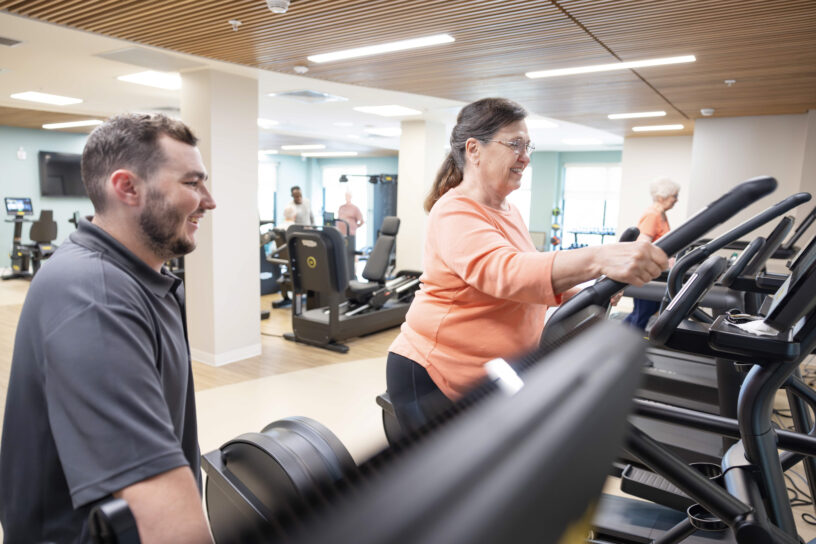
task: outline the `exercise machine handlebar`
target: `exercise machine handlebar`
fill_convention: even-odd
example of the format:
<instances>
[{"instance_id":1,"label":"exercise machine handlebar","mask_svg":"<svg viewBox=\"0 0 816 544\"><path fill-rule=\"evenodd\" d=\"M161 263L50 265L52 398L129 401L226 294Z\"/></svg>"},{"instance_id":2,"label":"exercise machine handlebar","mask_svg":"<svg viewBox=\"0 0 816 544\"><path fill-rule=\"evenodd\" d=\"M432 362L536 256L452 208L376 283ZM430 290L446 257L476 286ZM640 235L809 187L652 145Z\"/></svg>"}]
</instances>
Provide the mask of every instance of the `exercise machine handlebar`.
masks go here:
<instances>
[{"instance_id":1,"label":"exercise machine handlebar","mask_svg":"<svg viewBox=\"0 0 816 544\"><path fill-rule=\"evenodd\" d=\"M790 210L810 200L811 194L803 192L790 196L765 210L703 246L698 247L687 254L675 264L670 273L667 282L667 288L670 298L678 292L682 285L683 279L689 268L703 261L714 252L733 242L748 233ZM670 236L674 231L665 236Z\"/></svg>"},{"instance_id":2,"label":"exercise machine handlebar","mask_svg":"<svg viewBox=\"0 0 816 544\"><path fill-rule=\"evenodd\" d=\"M669 256L673 255L702 236L706 232L727 220L749 205L776 189L778 183L773 177L761 176L743 182L718 199L711 203L681 225L660 238L655 244ZM623 289L626 284L605 277L595 284L582 290L558 309L549 320L548 326L564 320L584 308L594 304L601 305L617 292Z\"/></svg>"},{"instance_id":3,"label":"exercise machine handlebar","mask_svg":"<svg viewBox=\"0 0 816 544\"><path fill-rule=\"evenodd\" d=\"M723 274L727 266L727 262L723 257L715 255L710 257L696 270L694 274L684 285L680 292L660 315L650 330L650 340L653 344L664 345L680 323L693 311L699 301L714 284L719 276Z\"/></svg>"}]
</instances>

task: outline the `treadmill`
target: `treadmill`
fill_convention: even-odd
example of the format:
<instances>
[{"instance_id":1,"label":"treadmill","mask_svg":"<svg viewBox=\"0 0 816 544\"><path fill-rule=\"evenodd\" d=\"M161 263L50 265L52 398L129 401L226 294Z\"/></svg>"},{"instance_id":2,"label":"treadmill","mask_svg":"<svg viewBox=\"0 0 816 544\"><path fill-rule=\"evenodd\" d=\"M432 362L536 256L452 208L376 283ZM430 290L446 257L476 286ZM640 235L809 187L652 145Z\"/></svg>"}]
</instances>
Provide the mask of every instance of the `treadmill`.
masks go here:
<instances>
[{"instance_id":1,"label":"treadmill","mask_svg":"<svg viewBox=\"0 0 816 544\"><path fill-rule=\"evenodd\" d=\"M682 349L667 349L661 346L652 346L647 349L648 364L644 369L644 379L638 397L732 418L736 416L737 397L742 377L730 359L692 353ZM723 439L719 434L693 429L686 429L652 419L638 419L637 424L650 435L689 462L718 462L727 447L733 443L733 439ZM697 248L683 256L672 269L666 285L669 295L676 293L684 278L704 259L734 240L810 199L808 193L799 193L785 199L705 245ZM760 239L745 251L721 286L710 288L701 299L711 298L712 291L719 289L718 297L730 296L731 307L746 311L755 310L754 295L731 289L736 279L747 273L753 274L762 270L767 259L791 229L792 218L786 217L781 220L767 241ZM698 312L700 321L711 322L712 318ZM740 285L744 288L750 287L744 280ZM638 461L625 456L628 461Z\"/></svg>"}]
</instances>

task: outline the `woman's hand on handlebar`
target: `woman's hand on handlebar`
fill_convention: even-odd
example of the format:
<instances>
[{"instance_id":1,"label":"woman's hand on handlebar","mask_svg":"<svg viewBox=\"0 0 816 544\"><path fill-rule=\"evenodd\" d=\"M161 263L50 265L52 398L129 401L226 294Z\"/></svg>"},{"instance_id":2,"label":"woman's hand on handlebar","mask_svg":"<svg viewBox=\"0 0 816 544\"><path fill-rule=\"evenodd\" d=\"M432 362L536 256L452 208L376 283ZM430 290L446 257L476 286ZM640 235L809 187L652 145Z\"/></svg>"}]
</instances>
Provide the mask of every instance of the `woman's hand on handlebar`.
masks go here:
<instances>
[{"instance_id":1,"label":"woman's hand on handlebar","mask_svg":"<svg viewBox=\"0 0 816 544\"><path fill-rule=\"evenodd\" d=\"M629 243L618 243L596 247L595 258L602 274L614 280L625 283L640 286L657 277L662 271L667 269L669 264L667 255L659 247L647 242L633 242Z\"/></svg>"}]
</instances>

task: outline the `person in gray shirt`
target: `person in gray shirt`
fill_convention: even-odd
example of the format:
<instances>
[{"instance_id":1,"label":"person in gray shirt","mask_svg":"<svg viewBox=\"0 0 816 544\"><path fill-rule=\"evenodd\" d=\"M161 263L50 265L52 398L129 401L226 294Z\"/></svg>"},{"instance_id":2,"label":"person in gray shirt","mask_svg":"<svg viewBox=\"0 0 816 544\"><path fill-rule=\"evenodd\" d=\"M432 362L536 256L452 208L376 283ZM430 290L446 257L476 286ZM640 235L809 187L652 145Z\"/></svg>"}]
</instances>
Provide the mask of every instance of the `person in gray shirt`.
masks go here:
<instances>
[{"instance_id":1,"label":"person in gray shirt","mask_svg":"<svg viewBox=\"0 0 816 544\"><path fill-rule=\"evenodd\" d=\"M87 514L94 505L111 497L123 497L131 507L142 542L212 542L201 505L201 485L193 381L186 329L183 283L163 267L164 261L193 251L200 220L216 205L206 185L207 175L194 136L182 122L160 115L132 114L112 118L89 135L82 157L82 177L96 213L91 222L83 220L32 281L18 324L0 448L0 517L6 542L85 542Z\"/></svg>"}]
</instances>

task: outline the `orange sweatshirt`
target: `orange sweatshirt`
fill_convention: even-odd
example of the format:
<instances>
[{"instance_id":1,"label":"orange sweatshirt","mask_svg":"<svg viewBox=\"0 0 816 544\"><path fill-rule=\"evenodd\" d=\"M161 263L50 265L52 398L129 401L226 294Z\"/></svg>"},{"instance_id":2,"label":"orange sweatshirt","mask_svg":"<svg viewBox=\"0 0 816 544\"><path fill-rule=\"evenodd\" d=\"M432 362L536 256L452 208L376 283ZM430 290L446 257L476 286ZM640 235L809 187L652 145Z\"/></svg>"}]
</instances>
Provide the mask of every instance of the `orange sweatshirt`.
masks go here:
<instances>
[{"instance_id":1,"label":"orange sweatshirt","mask_svg":"<svg viewBox=\"0 0 816 544\"><path fill-rule=\"evenodd\" d=\"M670 228L664 211L656 202L649 206L640 219L637 226L641 233L650 236L653 242L657 241L660 237L669 232Z\"/></svg>"},{"instance_id":2,"label":"orange sweatshirt","mask_svg":"<svg viewBox=\"0 0 816 544\"><path fill-rule=\"evenodd\" d=\"M422 287L413 300L400 333L390 347L390 351L413 360L425 367L434 382L446 396L455 400L486 375L482 364L497 357L509 357L529 350L537 345L543 326L548 305L560 304L560 297L553 292L551 273L555 253L541 253L536 250L518 209L511 205L508 212L484 206L461 194L455 187L440 198L430 212L424 258L424 272L421 277Z\"/></svg>"}]
</instances>

